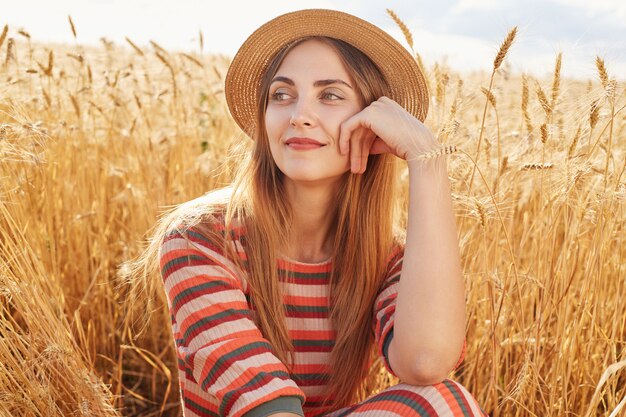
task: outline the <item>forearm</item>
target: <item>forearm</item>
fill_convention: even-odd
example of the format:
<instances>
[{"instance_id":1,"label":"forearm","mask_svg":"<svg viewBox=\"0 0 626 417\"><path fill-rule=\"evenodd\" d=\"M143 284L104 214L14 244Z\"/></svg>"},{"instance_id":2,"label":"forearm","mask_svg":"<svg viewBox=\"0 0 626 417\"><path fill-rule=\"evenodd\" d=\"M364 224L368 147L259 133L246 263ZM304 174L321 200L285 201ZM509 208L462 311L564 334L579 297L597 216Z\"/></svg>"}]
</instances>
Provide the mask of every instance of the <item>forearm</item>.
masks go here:
<instances>
[{"instance_id":1,"label":"forearm","mask_svg":"<svg viewBox=\"0 0 626 417\"><path fill-rule=\"evenodd\" d=\"M425 162L409 161L409 198L407 236L400 280L398 287L394 325L394 335L389 348L390 363L397 375L406 382L421 385L432 383L442 379L450 372L460 356L464 338L465 318L465 301L463 277L460 262L459 246L445 159Z\"/></svg>"}]
</instances>

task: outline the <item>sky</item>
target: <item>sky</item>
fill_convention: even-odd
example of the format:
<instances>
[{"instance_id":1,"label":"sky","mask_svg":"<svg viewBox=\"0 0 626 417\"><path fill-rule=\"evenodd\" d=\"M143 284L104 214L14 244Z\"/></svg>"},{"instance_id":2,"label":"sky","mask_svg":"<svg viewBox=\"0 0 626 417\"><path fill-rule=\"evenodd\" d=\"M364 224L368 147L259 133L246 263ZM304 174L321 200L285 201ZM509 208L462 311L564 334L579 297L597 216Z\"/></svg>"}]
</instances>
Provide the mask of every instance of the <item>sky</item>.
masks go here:
<instances>
[{"instance_id":1,"label":"sky","mask_svg":"<svg viewBox=\"0 0 626 417\"><path fill-rule=\"evenodd\" d=\"M241 44L257 27L274 17L290 11L307 8L328 8L350 13L376 24L407 46L401 32L386 12L386 8L393 9L413 33L415 50L421 55L426 65L443 62L457 71L491 70L494 58L503 39L513 26L518 26L517 38L507 57L513 72L525 72L540 77L552 73L557 53L563 52L561 75L565 77L582 78L596 78L595 57L599 56L604 59L610 76L626 80L626 0L394 0L386 1L364 0L281 0L273 1L231 0L212 1L206 0L20 0L0 0L0 25L9 24L9 36L15 36L18 29L25 29L36 42L74 42L67 16L72 16L77 32L77 42L85 44L98 44L101 37L126 46L125 35L140 46L148 46L150 39L169 50L200 52L198 38L201 30L204 41L203 53L220 53L233 56Z\"/></svg>"}]
</instances>

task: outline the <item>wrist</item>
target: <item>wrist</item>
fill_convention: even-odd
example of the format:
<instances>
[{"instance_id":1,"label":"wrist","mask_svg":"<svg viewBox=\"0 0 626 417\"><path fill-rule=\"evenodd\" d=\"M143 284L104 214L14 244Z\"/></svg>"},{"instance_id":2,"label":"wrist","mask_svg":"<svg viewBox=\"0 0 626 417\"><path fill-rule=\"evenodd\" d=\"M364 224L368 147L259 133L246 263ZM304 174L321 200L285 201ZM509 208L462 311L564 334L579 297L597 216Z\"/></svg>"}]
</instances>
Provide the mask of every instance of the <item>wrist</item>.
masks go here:
<instances>
[{"instance_id":1,"label":"wrist","mask_svg":"<svg viewBox=\"0 0 626 417\"><path fill-rule=\"evenodd\" d=\"M424 162L428 161L441 159L445 159L446 156L457 152L458 148L454 145L444 145L438 144L438 146L433 147L431 150L415 154L407 152L404 158L407 162L412 162L419 161Z\"/></svg>"},{"instance_id":2,"label":"wrist","mask_svg":"<svg viewBox=\"0 0 626 417\"><path fill-rule=\"evenodd\" d=\"M409 173L414 172L419 172L420 176L426 175L439 176L443 175L447 176L447 159L446 155L442 155L437 157L425 159L426 158L407 158L407 164Z\"/></svg>"},{"instance_id":3,"label":"wrist","mask_svg":"<svg viewBox=\"0 0 626 417\"><path fill-rule=\"evenodd\" d=\"M446 164L447 159L445 157L436 159L408 161L409 189L410 193L416 193L422 195L427 195L431 196L443 190L449 191L451 187Z\"/></svg>"}]
</instances>

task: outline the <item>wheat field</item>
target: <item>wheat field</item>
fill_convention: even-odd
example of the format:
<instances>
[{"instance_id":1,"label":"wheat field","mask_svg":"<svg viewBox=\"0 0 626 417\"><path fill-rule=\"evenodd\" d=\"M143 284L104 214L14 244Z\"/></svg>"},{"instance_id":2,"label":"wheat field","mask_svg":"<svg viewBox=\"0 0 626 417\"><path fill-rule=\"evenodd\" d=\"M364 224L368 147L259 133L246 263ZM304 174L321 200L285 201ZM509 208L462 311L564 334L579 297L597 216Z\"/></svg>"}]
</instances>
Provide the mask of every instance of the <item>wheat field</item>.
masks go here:
<instances>
[{"instance_id":1,"label":"wheat field","mask_svg":"<svg viewBox=\"0 0 626 417\"><path fill-rule=\"evenodd\" d=\"M202 37L196 53L169 52L153 41L150 45L116 44L103 38L99 47L34 43L27 31L6 27L0 34L0 416L180 416L175 353L164 294L146 297L143 303L130 302L126 266L143 249L148 232L164 209L194 198L231 181L233 149L248 142L230 118L221 89L230 58L202 54ZM437 135L447 156L467 290L467 356L454 377L467 387L491 416L617 416L626 414L626 221L624 202L626 194L626 83L609 72L603 60L596 58L597 78L582 81L560 78L560 67L568 58L558 53L546 79L511 72L506 56L517 35L514 28L504 39L490 72L465 74L453 71L442 63L426 64L415 54L427 74L432 101L426 124ZM393 382L389 375L380 374L377 388ZM138 322L136 312L153 312L147 322ZM411 45L410 32L392 13Z\"/></svg>"}]
</instances>

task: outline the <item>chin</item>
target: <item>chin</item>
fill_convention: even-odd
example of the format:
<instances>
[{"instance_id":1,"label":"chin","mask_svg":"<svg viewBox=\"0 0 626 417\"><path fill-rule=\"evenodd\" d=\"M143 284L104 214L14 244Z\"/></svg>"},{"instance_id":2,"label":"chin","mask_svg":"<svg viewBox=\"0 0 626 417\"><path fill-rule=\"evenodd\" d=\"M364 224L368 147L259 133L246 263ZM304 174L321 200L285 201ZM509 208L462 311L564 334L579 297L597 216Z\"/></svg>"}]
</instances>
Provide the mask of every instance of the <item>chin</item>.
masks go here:
<instances>
[{"instance_id":1,"label":"chin","mask_svg":"<svg viewBox=\"0 0 626 417\"><path fill-rule=\"evenodd\" d=\"M346 173L350 171L349 158L335 158L327 156L315 160L304 158L300 159L283 157L275 158L274 162L279 170L282 172L286 179L297 182L318 183L333 183L341 179Z\"/></svg>"},{"instance_id":2,"label":"chin","mask_svg":"<svg viewBox=\"0 0 626 417\"><path fill-rule=\"evenodd\" d=\"M332 179L328 177L320 177L319 175L295 174L285 174L285 177L294 182L303 183L323 183Z\"/></svg>"},{"instance_id":3,"label":"chin","mask_svg":"<svg viewBox=\"0 0 626 417\"><path fill-rule=\"evenodd\" d=\"M341 172L326 173L314 172L296 171L292 170L292 171L287 170L283 171L281 170L287 179L294 182L306 184L310 185L319 184L331 184L339 181L348 170Z\"/></svg>"}]
</instances>

